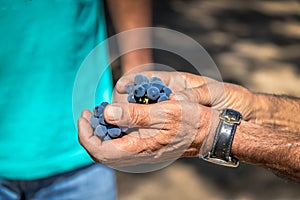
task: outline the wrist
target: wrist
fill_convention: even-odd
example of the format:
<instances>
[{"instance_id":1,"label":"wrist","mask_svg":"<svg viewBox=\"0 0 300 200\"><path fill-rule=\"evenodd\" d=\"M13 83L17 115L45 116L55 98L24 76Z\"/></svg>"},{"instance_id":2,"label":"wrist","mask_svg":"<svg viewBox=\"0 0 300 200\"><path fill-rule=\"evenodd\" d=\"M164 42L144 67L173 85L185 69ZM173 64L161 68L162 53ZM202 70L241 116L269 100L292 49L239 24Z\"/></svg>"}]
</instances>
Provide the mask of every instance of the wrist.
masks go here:
<instances>
[{"instance_id":1,"label":"wrist","mask_svg":"<svg viewBox=\"0 0 300 200\"><path fill-rule=\"evenodd\" d=\"M272 97L271 95L261 94L257 93L259 94L255 94L255 114L254 112L255 120L255 124L266 126L273 126L276 119L276 113L278 109L276 109L274 104L273 104L271 99Z\"/></svg>"},{"instance_id":2,"label":"wrist","mask_svg":"<svg viewBox=\"0 0 300 200\"><path fill-rule=\"evenodd\" d=\"M209 108L198 104L198 109L200 114L199 117L198 122L194 123L193 127L196 124L197 126L196 132L190 131L185 134L186 136L186 143L189 143L189 146L182 155L182 157L199 157L200 150L204 140L206 138L209 136L213 135L213 134L216 129L218 122L218 111Z\"/></svg>"},{"instance_id":3,"label":"wrist","mask_svg":"<svg viewBox=\"0 0 300 200\"><path fill-rule=\"evenodd\" d=\"M266 116L265 115L267 108L266 109L267 105L264 96L258 93L254 93L254 104L253 108L254 108L252 115L250 122L252 122L256 124L260 124L262 123L262 119Z\"/></svg>"},{"instance_id":4,"label":"wrist","mask_svg":"<svg viewBox=\"0 0 300 200\"><path fill-rule=\"evenodd\" d=\"M205 113L204 111L205 114L201 116L200 123L201 124L202 124L199 129L199 136L198 149L200 153L200 155L203 150L202 147L203 147L203 143L212 143L214 139L216 130L219 122L219 111L205 107L204 106Z\"/></svg>"}]
</instances>

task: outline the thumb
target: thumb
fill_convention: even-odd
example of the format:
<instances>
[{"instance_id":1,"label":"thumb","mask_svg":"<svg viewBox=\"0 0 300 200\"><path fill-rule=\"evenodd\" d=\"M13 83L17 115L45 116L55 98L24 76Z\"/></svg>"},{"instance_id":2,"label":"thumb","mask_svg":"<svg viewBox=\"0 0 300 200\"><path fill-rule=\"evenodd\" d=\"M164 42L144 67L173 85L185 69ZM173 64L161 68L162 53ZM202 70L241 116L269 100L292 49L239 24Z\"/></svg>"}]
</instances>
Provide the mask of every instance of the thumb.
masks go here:
<instances>
[{"instance_id":1,"label":"thumb","mask_svg":"<svg viewBox=\"0 0 300 200\"><path fill-rule=\"evenodd\" d=\"M121 126L134 127L147 127L151 126L153 128L157 127L164 122L164 117L165 109L162 108L162 102L161 105L156 104L148 105L128 103L115 103L108 105L105 107L104 114L105 121L110 124Z\"/></svg>"}]
</instances>

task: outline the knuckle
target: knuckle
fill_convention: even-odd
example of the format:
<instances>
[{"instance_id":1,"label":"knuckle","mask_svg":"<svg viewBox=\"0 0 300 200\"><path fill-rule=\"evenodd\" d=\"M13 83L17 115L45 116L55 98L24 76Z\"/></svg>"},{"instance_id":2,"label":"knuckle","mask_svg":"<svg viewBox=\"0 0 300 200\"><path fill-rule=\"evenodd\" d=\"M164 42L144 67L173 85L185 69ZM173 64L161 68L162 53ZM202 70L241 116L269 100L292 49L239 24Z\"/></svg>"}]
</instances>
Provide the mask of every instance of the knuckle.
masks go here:
<instances>
[{"instance_id":1,"label":"knuckle","mask_svg":"<svg viewBox=\"0 0 300 200\"><path fill-rule=\"evenodd\" d=\"M174 126L179 120L180 122L182 111L182 107L185 106L177 103L178 102L173 102L170 104L166 104L166 106L164 108L163 114L162 114L165 119L165 127L169 126L169 128L174 128Z\"/></svg>"},{"instance_id":2,"label":"knuckle","mask_svg":"<svg viewBox=\"0 0 300 200\"><path fill-rule=\"evenodd\" d=\"M134 126L137 125L142 126L146 126L148 125L150 120L149 113L146 109L142 109L141 107L137 106L131 106L129 107L130 119L130 126Z\"/></svg>"}]
</instances>

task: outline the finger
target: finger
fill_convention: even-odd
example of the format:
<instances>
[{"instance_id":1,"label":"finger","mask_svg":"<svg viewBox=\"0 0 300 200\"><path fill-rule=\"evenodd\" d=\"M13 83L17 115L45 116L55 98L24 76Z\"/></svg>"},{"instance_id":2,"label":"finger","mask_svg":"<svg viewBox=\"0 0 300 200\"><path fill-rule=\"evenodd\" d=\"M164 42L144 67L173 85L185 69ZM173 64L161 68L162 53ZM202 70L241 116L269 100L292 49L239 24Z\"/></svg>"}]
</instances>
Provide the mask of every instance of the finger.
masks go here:
<instances>
[{"instance_id":1,"label":"finger","mask_svg":"<svg viewBox=\"0 0 300 200\"><path fill-rule=\"evenodd\" d=\"M175 113L177 109L177 102L165 102L154 104L142 105L144 104L120 103L110 104L105 108L104 113L104 118L107 123L113 124L121 126L134 127L145 127L158 128L162 128L162 126L166 126L172 119L176 117Z\"/></svg>"},{"instance_id":2,"label":"finger","mask_svg":"<svg viewBox=\"0 0 300 200\"><path fill-rule=\"evenodd\" d=\"M107 149L110 145L110 149L112 149L111 147L113 146L116 152L117 151L119 155L121 152L122 151L133 153L137 153L141 152L141 149L143 149L144 143L144 139L136 135L130 134L128 135L126 135L121 138L116 139L108 141L107 143L105 142L103 143L103 147Z\"/></svg>"},{"instance_id":3,"label":"finger","mask_svg":"<svg viewBox=\"0 0 300 200\"><path fill-rule=\"evenodd\" d=\"M100 140L95 136L93 136L93 130L90 124L88 119L86 117L88 116L84 116L84 113L87 114L89 113L85 112L84 112L80 118L78 120L78 139L80 143L87 151L92 153L96 151L95 147L101 145L101 140Z\"/></svg>"},{"instance_id":4,"label":"finger","mask_svg":"<svg viewBox=\"0 0 300 200\"><path fill-rule=\"evenodd\" d=\"M170 96L170 99L175 100L183 100L187 101L194 102L207 106L214 106L218 104L219 104L226 99L225 96L225 88L224 84L215 81L211 82L212 81L208 80L209 82L198 87L194 88L192 88L181 91L175 93Z\"/></svg>"},{"instance_id":5,"label":"finger","mask_svg":"<svg viewBox=\"0 0 300 200\"><path fill-rule=\"evenodd\" d=\"M91 114L89 111L84 111L78 121L78 136L80 144L85 148L94 161L104 164L112 166L126 166L143 162L143 160L139 159L131 159L137 156L142 156L150 153L152 148L155 148L152 139L148 137L146 138L141 136L137 133L132 133L121 138L116 139L108 141L101 142L101 140L95 136L93 136L93 131L88 120ZM145 157L148 159L148 156Z\"/></svg>"},{"instance_id":6,"label":"finger","mask_svg":"<svg viewBox=\"0 0 300 200\"><path fill-rule=\"evenodd\" d=\"M186 101L198 103L203 105L210 106L212 101L211 96L207 87L203 86L205 87L200 87L196 88L188 89L178 92L171 94L170 97L171 100Z\"/></svg>"},{"instance_id":7,"label":"finger","mask_svg":"<svg viewBox=\"0 0 300 200\"><path fill-rule=\"evenodd\" d=\"M158 150L162 151L165 146L168 150L168 145L173 139L174 135L165 136L168 135L166 131L160 130L156 135L148 138L135 137L130 134L118 139L107 141L104 142L102 146L103 150L102 151L102 155L107 154L103 152L109 153L107 155L109 159L105 163L109 165L117 166L121 166L132 165L143 163L148 163L153 161L158 162L155 157L159 158L159 161L163 161L161 157L156 155ZM176 156L179 157L180 155Z\"/></svg>"},{"instance_id":8,"label":"finger","mask_svg":"<svg viewBox=\"0 0 300 200\"><path fill-rule=\"evenodd\" d=\"M198 129L188 128L187 129L183 128L183 129L188 130L189 133L179 131L181 126L184 125L177 120L173 120L172 128L162 129L158 130L152 129L146 129L146 130L151 130L150 134L146 133L146 137L129 138L130 135L127 136L128 142L122 141L123 138L112 141L114 143L118 146L123 148L123 150L136 153L145 152L149 153L149 156L152 152L154 157L158 151L163 152L169 151L174 153L171 154L176 157L181 155L184 151L190 145L196 134ZM194 103L194 104L188 103L184 105L186 109L181 111L180 116L190 123L196 125L199 118L199 113L197 112L197 108L200 109L199 104ZM177 148L176 153L172 150L167 148L171 146L173 147L180 144ZM176 110L172 110L172 112L176 113ZM175 141L181 141L178 143ZM140 154L137 155L140 156Z\"/></svg>"},{"instance_id":9,"label":"finger","mask_svg":"<svg viewBox=\"0 0 300 200\"><path fill-rule=\"evenodd\" d=\"M165 84L169 87L174 91L177 91L198 86L204 83L202 77L195 75L187 73L181 72L168 72L154 71L150 71L148 72L132 73L124 76L119 79L116 85L116 88L117 92L121 93L125 93L126 86L133 83L134 79L134 78L137 74L141 74L145 75L149 79L154 76L159 77L163 82Z\"/></svg>"},{"instance_id":10,"label":"finger","mask_svg":"<svg viewBox=\"0 0 300 200\"><path fill-rule=\"evenodd\" d=\"M78 135L80 143L90 152L94 152L93 150L99 149L101 146L102 145L104 149L105 148L105 144L104 147L102 143L97 137L93 135L93 130L90 124L89 120L92 114L90 111L86 110L84 110L81 117L78 121L78 131L79 135ZM131 141L129 138L125 137L126 141L126 143L130 143L127 141Z\"/></svg>"},{"instance_id":11,"label":"finger","mask_svg":"<svg viewBox=\"0 0 300 200\"><path fill-rule=\"evenodd\" d=\"M128 103L126 104L116 104L108 105L104 111L104 115L105 119L108 123L117 125L121 126L134 127L143 127L143 129L140 128L139 131L140 135L136 138L142 139L147 145L148 149L152 149L150 147L156 148L157 146L152 142L159 141L159 144L171 142L169 141L172 137L169 138L166 136L170 134L160 134L165 131L172 130L171 132L176 135L179 128L182 115L182 108L180 104L176 101L169 101L156 104L149 105L133 104ZM139 144L138 146L144 147ZM106 116L111 115L113 116Z\"/></svg>"},{"instance_id":12,"label":"finger","mask_svg":"<svg viewBox=\"0 0 300 200\"><path fill-rule=\"evenodd\" d=\"M88 120L89 122L90 120L90 118L92 114L89 110L84 110L82 113L82 117Z\"/></svg>"},{"instance_id":13,"label":"finger","mask_svg":"<svg viewBox=\"0 0 300 200\"><path fill-rule=\"evenodd\" d=\"M106 122L110 124L113 124L121 126L134 127L148 126L161 123L162 118L164 118L162 109L161 107L154 104L150 105L137 104L127 103L116 103L108 105L107 105L105 109L104 110L104 117Z\"/></svg>"},{"instance_id":14,"label":"finger","mask_svg":"<svg viewBox=\"0 0 300 200\"><path fill-rule=\"evenodd\" d=\"M90 125L88 120L83 115L89 112L83 112L81 117L78 120L78 138L80 143L87 151L94 161L105 164L112 164L116 166L124 157L129 157L140 152L140 150L144 145L140 142L138 137L133 137L128 135L123 137L119 139L108 141L101 142L99 138L93 135L93 131Z\"/></svg>"},{"instance_id":15,"label":"finger","mask_svg":"<svg viewBox=\"0 0 300 200\"><path fill-rule=\"evenodd\" d=\"M117 166L127 166L137 164L143 160L139 159L144 155L148 148L146 142L145 144L145 140L138 137L134 137L130 135L126 135L121 138L115 139L102 142L102 144L97 147L97 151L95 151L92 153L90 152L91 157L97 162L110 166L116 167Z\"/></svg>"}]
</instances>

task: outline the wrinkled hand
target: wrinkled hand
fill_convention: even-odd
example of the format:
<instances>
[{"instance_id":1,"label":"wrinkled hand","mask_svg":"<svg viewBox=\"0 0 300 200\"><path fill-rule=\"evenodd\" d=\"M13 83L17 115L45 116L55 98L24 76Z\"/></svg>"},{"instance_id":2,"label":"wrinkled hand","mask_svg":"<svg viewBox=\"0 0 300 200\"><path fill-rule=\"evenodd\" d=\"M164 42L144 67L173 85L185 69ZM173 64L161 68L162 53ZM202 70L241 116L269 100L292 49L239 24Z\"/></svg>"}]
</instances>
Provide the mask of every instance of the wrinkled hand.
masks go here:
<instances>
[{"instance_id":1,"label":"wrinkled hand","mask_svg":"<svg viewBox=\"0 0 300 200\"><path fill-rule=\"evenodd\" d=\"M135 127L131 133L121 138L107 141L102 141L97 137L93 135L92 127L90 126L89 119L92 114L88 111L84 111L78 122L79 140L81 144L95 161L114 167L135 165L143 163L158 163L176 159L180 157L194 156L198 156L201 145L205 136L210 130L212 116L216 115L213 110L196 103L176 101L169 101L147 105L123 103L116 103L107 106L104 111L104 115L106 122L121 126Z\"/></svg>"},{"instance_id":2,"label":"wrinkled hand","mask_svg":"<svg viewBox=\"0 0 300 200\"><path fill-rule=\"evenodd\" d=\"M242 113L244 120L249 121L256 122L256 116L255 112L257 103L256 95L251 92L247 89L243 87L236 85L228 83L223 83L209 78L196 75L188 73L178 72L166 72L154 71L152 72L143 72L142 74L146 75L149 79L152 76L156 76L162 79L164 83L170 87L174 93L170 98L172 99L188 101L192 102L196 102L203 105L208 106L220 111L221 110L227 108L235 109ZM118 93L125 93L125 89L126 85L133 82L134 76L137 74L135 73L123 77L119 80L116 86Z\"/></svg>"}]
</instances>

